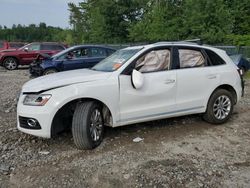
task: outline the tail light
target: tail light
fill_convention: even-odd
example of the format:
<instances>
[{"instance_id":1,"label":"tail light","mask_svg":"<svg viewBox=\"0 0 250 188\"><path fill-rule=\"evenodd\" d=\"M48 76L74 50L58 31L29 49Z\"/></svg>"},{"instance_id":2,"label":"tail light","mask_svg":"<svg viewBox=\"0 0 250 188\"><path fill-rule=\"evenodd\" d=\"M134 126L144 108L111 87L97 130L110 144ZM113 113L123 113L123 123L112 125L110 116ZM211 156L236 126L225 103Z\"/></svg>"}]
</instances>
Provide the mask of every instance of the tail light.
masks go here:
<instances>
[{"instance_id":1,"label":"tail light","mask_svg":"<svg viewBox=\"0 0 250 188\"><path fill-rule=\"evenodd\" d=\"M244 96L244 92L245 82L243 78L243 70L238 68L237 70L241 79L242 95L242 98Z\"/></svg>"}]
</instances>

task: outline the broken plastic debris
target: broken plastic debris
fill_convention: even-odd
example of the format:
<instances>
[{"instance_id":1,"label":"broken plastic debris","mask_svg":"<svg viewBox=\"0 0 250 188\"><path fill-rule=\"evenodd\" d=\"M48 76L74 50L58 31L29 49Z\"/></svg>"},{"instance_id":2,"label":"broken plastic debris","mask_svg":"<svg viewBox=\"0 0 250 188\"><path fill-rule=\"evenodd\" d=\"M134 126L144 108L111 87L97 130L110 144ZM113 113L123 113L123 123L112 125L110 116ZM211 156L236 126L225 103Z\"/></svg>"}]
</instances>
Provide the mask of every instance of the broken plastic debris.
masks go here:
<instances>
[{"instance_id":1,"label":"broken plastic debris","mask_svg":"<svg viewBox=\"0 0 250 188\"><path fill-rule=\"evenodd\" d=\"M144 140L143 138L137 137L133 139L133 142L140 142Z\"/></svg>"},{"instance_id":2,"label":"broken plastic debris","mask_svg":"<svg viewBox=\"0 0 250 188\"><path fill-rule=\"evenodd\" d=\"M51 152L47 151L41 151L37 153L44 155L47 155Z\"/></svg>"}]
</instances>

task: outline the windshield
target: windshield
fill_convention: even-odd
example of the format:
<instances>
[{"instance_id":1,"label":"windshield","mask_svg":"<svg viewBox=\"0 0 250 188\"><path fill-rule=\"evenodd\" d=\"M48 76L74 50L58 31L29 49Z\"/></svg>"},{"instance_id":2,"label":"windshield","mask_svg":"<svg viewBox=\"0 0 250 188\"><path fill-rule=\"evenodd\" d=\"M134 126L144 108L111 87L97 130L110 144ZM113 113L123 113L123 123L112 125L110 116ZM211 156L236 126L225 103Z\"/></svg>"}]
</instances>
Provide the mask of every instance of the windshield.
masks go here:
<instances>
[{"instance_id":1,"label":"windshield","mask_svg":"<svg viewBox=\"0 0 250 188\"><path fill-rule=\"evenodd\" d=\"M118 69L126 62L135 54L143 48L135 48L133 49L122 49L118 51L117 51L110 56L103 60L93 67L92 66L92 70L102 71L106 72L110 72L114 71Z\"/></svg>"}]
</instances>

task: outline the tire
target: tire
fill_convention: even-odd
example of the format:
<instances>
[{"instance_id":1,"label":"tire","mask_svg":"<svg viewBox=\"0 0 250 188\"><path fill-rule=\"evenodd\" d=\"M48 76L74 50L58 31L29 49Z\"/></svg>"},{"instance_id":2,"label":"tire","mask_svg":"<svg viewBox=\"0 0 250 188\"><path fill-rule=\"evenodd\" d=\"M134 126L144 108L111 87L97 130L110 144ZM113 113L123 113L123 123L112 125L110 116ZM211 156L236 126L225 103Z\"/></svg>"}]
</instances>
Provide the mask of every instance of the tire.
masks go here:
<instances>
[{"instance_id":1,"label":"tire","mask_svg":"<svg viewBox=\"0 0 250 188\"><path fill-rule=\"evenodd\" d=\"M104 123L102 113L102 111L100 107L97 103L93 102L85 102L83 103L79 103L76 107L73 117L72 127L72 131L73 139L75 144L78 149L92 149L100 145L103 139L104 127Z\"/></svg>"},{"instance_id":2,"label":"tire","mask_svg":"<svg viewBox=\"0 0 250 188\"><path fill-rule=\"evenodd\" d=\"M46 69L43 73L43 75L46 75L55 73L59 72L55 69L51 69L53 68L49 69Z\"/></svg>"},{"instance_id":3,"label":"tire","mask_svg":"<svg viewBox=\"0 0 250 188\"><path fill-rule=\"evenodd\" d=\"M203 116L204 120L210 123L215 124L220 124L224 123L229 119L232 114L233 110L234 99L232 94L227 90L223 89L217 89L212 95L209 100L205 114Z\"/></svg>"},{"instance_id":4,"label":"tire","mask_svg":"<svg viewBox=\"0 0 250 188\"><path fill-rule=\"evenodd\" d=\"M18 68L18 60L16 58L12 57L8 57L4 59L3 63L4 67L8 70L14 70Z\"/></svg>"}]
</instances>

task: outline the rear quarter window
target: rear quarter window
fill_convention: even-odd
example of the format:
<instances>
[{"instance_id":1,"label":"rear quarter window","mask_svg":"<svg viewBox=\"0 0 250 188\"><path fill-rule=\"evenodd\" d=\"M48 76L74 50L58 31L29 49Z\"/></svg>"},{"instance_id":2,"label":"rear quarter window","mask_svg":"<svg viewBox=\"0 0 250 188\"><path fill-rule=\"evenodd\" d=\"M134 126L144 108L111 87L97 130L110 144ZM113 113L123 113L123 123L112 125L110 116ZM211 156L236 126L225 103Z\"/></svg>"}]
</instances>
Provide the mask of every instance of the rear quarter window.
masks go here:
<instances>
[{"instance_id":1,"label":"rear quarter window","mask_svg":"<svg viewBox=\"0 0 250 188\"><path fill-rule=\"evenodd\" d=\"M91 56L94 57L106 57L107 55L106 50L104 48L100 48L92 47L90 49Z\"/></svg>"},{"instance_id":2,"label":"rear quarter window","mask_svg":"<svg viewBox=\"0 0 250 188\"><path fill-rule=\"evenodd\" d=\"M226 64L224 60L216 53L210 50L205 50L207 55L208 55L209 60L210 62L210 66L214 66Z\"/></svg>"}]
</instances>

